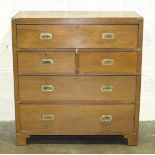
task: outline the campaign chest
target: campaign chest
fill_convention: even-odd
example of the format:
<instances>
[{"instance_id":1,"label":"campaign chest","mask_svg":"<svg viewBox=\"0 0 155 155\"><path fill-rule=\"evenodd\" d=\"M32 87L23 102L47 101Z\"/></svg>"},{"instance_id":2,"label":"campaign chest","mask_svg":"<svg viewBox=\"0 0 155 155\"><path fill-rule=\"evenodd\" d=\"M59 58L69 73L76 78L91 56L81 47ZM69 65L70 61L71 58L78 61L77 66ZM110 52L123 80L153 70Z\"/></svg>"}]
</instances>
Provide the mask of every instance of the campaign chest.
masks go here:
<instances>
[{"instance_id":1,"label":"campaign chest","mask_svg":"<svg viewBox=\"0 0 155 155\"><path fill-rule=\"evenodd\" d=\"M142 57L142 45L143 23L143 18L134 12L19 12L12 20L13 59L14 65L14 79L15 101L16 123L16 139L17 145L26 145L26 139L33 135L122 135L128 139L128 145L137 145L138 139L139 110L140 106L141 65Z\"/></svg>"}]
</instances>

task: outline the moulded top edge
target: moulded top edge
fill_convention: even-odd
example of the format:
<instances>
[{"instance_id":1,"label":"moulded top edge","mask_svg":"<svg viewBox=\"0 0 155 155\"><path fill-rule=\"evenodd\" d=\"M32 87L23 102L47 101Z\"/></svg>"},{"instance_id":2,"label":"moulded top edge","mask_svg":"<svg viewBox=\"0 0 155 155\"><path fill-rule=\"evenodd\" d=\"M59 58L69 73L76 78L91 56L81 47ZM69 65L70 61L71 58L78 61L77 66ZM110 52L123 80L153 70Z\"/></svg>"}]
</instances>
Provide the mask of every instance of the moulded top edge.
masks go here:
<instances>
[{"instance_id":1,"label":"moulded top edge","mask_svg":"<svg viewBox=\"0 0 155 155\"><path fill-rule=\"evenodd\" d=\"M142 17L135 12L133 11L20 11L20 12L16 14L13 18L14 19L23 19L21 18L28 19L35 19L33 18L40 19L40 18L44 19L57 18L55 19L64 18L78 18L76 19L81 18L87 18L91 19L95 18L120 18L118 19L127 18L131 19L135 18L142 19Z\"/></svg>"}]
</instances>

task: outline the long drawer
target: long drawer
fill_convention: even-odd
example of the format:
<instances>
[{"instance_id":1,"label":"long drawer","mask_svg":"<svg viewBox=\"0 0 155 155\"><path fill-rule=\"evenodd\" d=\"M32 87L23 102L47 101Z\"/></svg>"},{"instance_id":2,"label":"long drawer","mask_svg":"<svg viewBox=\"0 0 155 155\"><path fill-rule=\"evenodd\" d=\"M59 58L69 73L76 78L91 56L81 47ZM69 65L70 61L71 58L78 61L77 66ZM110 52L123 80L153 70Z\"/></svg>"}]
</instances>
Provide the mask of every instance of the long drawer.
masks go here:
<instances>
[{"instance_id":1,"label":"long drawer","mask_svg":"<svg viewBox=\"0 0 155 155\"><path fill-rule=\"evenodd\" d=\"M138 25L17 25L17 36L18 48L137 48L137 47Z\"/></svg>"},{"instance_id":2,"label":"long drawer","mask_svg":"<svg viewBox=\"0 0 155 155\"><path fill-rule=\"evenodd\" d=\"M88 73L92 74L94 73L98 74L109 73L135 73L137 70L137 52L80 52L79 55L79 69L80 73Z\"/></svg>"},{"instance_id":3,"label":"long drawer","mask_svg":"<svg viewBox=\"0 0 155 155\"><path fill-rule=\"evenodd\" d=\"M40 134L65 135L78 135L87 134L85 135L94 134L103 134L104 132L117 131L123 131L128 132L134 130L134 115L135 109L134 105L78 105L54 105L56 104L50 105L33 105L21 104L20 106L20 110L21 130L23 131L27 131L32 134Z\"/></svg>"},{"instance_id":4,"label":"long drawer","mask_svg":"<svg viewBox=\"0 0 155 155\"><path fill-rule=\"evenodd\" d=\"M134 76L20 76L19 79L19 96L20 100L24 101L25 100L33 100L37 101L38 100L42 101L57 100L108 100L113 101L111 100L133 101L135 100L136 82L136 77Z\"/></svg>"},{"instance_id":5,"label":"long drawer","mask_svg":"<svg viewBox=\"0 0 155 155\"><path fill-rule=\"evenodd\" d=\"M21 73L58 73L75 73L75 53L73 52L19 52L18 55L18 72Z\"/></svg>"}]
</instances>

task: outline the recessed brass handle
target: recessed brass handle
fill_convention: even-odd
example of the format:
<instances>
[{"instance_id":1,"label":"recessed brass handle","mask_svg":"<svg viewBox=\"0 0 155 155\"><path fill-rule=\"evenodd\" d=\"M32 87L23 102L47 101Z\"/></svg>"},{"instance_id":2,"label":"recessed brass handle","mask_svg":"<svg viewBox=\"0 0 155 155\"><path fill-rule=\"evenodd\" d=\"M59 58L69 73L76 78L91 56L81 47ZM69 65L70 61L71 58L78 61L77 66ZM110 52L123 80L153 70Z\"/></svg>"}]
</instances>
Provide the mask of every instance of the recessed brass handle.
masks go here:
<instances>
[{"instance_id":1,"label":"recessed brass handle","mask_svg":"<svg viewBox=\"0 0 155 155\"><path fill-rule=\"evenodd\" d=\"M101 121L104 122L108 122L112 121L112 115L101 115L100 118Z\"/></svg>"},{"instance_id":2,"label":"recessed brass handle","mask_svg":"<svg viewBox=\"0 0 155 155\"><path fill-rule=\"evenodd\" d=\"M54 89L53 85L49 84L43 84L42 87L42 92L52 92Z\"/></svg>"},{"instance_id":3,"label":"recessed brass handle","mask_svg":"<svg viewBox=\"0 0 155 155\"><path fill-rule=\"evenodd\" d=\"M52 38L52 33L43 32L41 33L40 34L40 39L43 40L51 40Z\"/></svg>"},{"instance_id":4,"label":"recessed brass handle","mask_svg":"<svg viewBox=\"0 0 155 155\"><path fill-rule=\"evenodd\" d=\"M114 33L102 33L102 39L109 40L114 39L115 36Z\"/></svg>"},{"instance_id":5,"label":"recessed brass handle","mask_svg":"<svg viewBox=\"0 0 155 155\"><path fill-rule=\"evenodd\" d=\"M115 62L114 59L102 59L102 65L114 65Z\"/></svg>"},{"instance_id":6,"label":"recessed brass handle","mask_svg":"<svg viewBox=\"0 0 155 155\"><path fill-rule=\"evenodd\" d=\"M54 115L52 114L43 114L41 117L42 120L45 121L53 121L54 119Z\"/></svg>"},{"instance_id":7,"label":"recessed brass handle","mask_svg":"<svg viewBox=\"0 0 155 155\"><path fill-rule=\"evenodd\" d=\"M41 61L43 65L50 65L54 63L53 59L42 59Z\"/></svg>"},{"instance_id":8,"label":"recessed brass handle","mask_svg":"<svg viewBox=\"0 0 155 155\"><path fill-rule=\"evenodd\" d=\"M101 85L101 91L104 92L112 92L113 90L113 86L111 85Z\"/></svg>"}]
</instances>

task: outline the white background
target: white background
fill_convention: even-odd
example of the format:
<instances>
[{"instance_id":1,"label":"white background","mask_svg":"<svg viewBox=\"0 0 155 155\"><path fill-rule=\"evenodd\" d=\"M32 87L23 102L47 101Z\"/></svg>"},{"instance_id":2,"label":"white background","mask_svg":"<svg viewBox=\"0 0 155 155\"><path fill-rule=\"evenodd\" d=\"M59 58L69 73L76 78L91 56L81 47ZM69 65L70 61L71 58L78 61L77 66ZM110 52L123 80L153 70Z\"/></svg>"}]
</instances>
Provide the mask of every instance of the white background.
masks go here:
<instances>
[{"instance_id":1,"label":"white background","mask_svg":"<svg viewBox=\"0 0 155 155\"><path fill-rule=\"evenodd\" d=\"M144 17L144 31L143 54L142 77L142 84L141 101L140 116L140 120L155 120L155 0L0 0L0 120L14 120L14 112L13 77L12 55L11 36L11 17L15 15L19 11L36 11L34 10L41 11L80 11L123 11L121 10L137 11L140 15Z\"/></svg>"}]
</instances>

